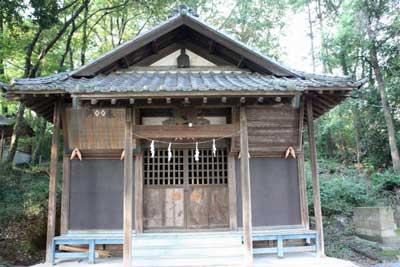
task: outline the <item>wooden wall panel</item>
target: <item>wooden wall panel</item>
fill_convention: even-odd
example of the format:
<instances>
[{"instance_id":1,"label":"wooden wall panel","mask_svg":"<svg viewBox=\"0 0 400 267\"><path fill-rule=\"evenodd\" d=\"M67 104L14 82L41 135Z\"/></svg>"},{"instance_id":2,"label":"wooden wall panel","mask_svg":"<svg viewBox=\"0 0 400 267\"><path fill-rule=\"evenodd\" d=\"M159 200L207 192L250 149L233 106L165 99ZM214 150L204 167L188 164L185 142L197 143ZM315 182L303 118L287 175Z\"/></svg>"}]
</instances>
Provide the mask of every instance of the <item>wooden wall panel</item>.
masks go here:
<instances>
[{"instance_id":1,"label":"wooden wall panel","mask_svg":"<svg viewBox=\"0 0 400 267\"><path fill-rule=\"evenodd\" d=\"M290 145L295 148L299 145L298 140L299 130L299 117L300 111L288 104L276 104L278 105L258 106L247 106L246 109L248 124L249 148L251 152L275 152L280 151L284 152ZM232 151L237 152L240 151L239 138L235 138Z\"/></svg>"},{"instance_id":2,"label":"wooden wall panel","mask_svg":"<svg viewBox=\"0 0 400 267\"><path fill-rule=\"evenodd\" d=\"M77 110L70 108L66 108L66 118L68 125L68 135L69 147L70 149L79 148L80 150L91 149L124 149L125 117L125 108L82 108Z\"/></svg>"}]
</instances>

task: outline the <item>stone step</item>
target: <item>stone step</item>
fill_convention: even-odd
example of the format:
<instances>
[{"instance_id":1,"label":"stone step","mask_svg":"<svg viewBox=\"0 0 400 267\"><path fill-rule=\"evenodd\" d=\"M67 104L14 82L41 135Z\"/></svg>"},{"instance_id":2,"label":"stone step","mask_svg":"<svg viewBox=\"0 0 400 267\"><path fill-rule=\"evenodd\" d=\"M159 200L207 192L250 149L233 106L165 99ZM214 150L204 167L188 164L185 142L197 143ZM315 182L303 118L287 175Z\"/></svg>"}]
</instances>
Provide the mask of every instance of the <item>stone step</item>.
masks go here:
<instances>
[{"instance_id":1,"label":"stone step","mask_svg":"<svg viewBox=\"0 0 400 267\"><path fill-rule=\"evenodd\" d=\"M133 241L133 266L172 267L195 266L242 266L244 251L240 235L233 233L216 232L214 233L165 233L145 234L135 237Z\"/></svg>"},{"instance_id":2,"label":"stone step","mask_svg":"<svg viewBox=\"0 0 400 267\"><path fill-rule=\"evenodd\" d=\"M195 247L197 248L189 247L173 247L175 248L167 247L162 247L140 248L133 248L133 257L166 257L164 258L173 257L208 257L215 257L236 256L243 255L243 246L227 246L223 247Z\"/></svg>"},{"instance_id":3,"label":"stone step","mask_svg":"<svg viewBox=\"0 0 400 267\"><path fill-rule=\"evenodd\" d=\"M242 244L240 238L235 237L215 238L204 237L202 238L169 238L161 239L163 238L153 239L141 238L133 240L133 247L139 248L142 247L149 247L155 246L159 247L162 246L181 247L185 246L188 247L199 247L210 246L220 247L226 245L232 245L239 246Z\"/></svg>"},{"instance_id":4,"label":"stone step","mask_svg":"<svg viewBox=\"0 0 400 267\"><path fill-rule=\"evenodd\" d=\"M133 258L133 267L172 267L195 266L225 266L236 267L243 266L243 256L230 256L228 257L200 257L192 258L194 257L180 258L149 258L145 259L141 258Z\"/></svg>"}]
</instances>

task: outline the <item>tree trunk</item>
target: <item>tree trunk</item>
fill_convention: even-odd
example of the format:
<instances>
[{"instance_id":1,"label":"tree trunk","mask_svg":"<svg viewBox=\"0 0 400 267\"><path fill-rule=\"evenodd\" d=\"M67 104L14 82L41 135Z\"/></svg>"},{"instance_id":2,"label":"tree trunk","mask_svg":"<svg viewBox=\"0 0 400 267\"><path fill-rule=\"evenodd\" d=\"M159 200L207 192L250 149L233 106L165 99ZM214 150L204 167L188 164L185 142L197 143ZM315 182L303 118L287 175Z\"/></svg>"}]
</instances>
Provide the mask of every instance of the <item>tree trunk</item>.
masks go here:
<instances>
[{"instance_id":1,"label":"tree trunk","mask_svg":"<svg viewBox=\"0 0 400 267\"><path fill-rule=\"evenodd\" d=\"M360 119L358 115L358 110L357 110L354 105L352 108L353 121L355 133L356 149L356 159L358 166L360 165L361 161L361 150L360 131Z\"/></svg>"},{"instance_id":2,"label":"tree trunk","mask_svg":"<svg viewBox=\"0 0 400 267\"><path fill-rule=\"evenodd\" d=\"M315 54L314 41L314 37L313 24L311 14L310 1L312 0L308 0L307 5L308 16L309 28L309 33L311 49L312 65L313 71L315 74L316 69Z\"/></svg>"},{"instance_id":3,"label":"tree trunk","mask_svg":"<svg viewBox=\"0 0 400 267\"><path fill-rule=\"evenodd\" d=\"M397 144L396 138L396 134L391 113L389 109L387 100L384 80L381 72L378 59L375 35L372 31L370 23L367 26L367 30L371 43L369 51L371 64L374 72L377 85L380 94L382 106L383 107L384 115L388 132L389 146L390 146L393 168L396 174L400 174L400 159Z\"/></svg>"},{"instance_id":4,"label":"tree trunk","mask_svg":"<svg viewBox=\"0 0 400 267\"><path fill-rule=\"evenodd\" d=\"M7 163L12 163L14 159L17 150L22 124L24 117L25 105L22 103L20 103L13 132L11 139L11 141L9 151L6 160Z\"/></svg>"},{"instance_id":5,"label":"tree trunk","mask_svg":"<svg viewBox=\"0 0 400 267\"><path fill-rule=\"evenodd\" d=\"M3 15L1 11L0 12L0 45L4 44L3 43L4 25L3 19ZM4 75L5 74L4 65L4 57L1 51L0 52L0 77Z\"/></svg>"},{"instance_id":6,"label":"tree trunk","mask_svg":"<svg viewBox=\"0 0 400 267\"><path fill-rule=\"evenodd\" d=\"M40 122L39 128L37 133L36 134L36 142L34 150L32 154L31 162L32 164L36 164L39 163L40 153L40 149L42 145L45 136L45 132L47 125L47 120L42 118Z\"/></svg>"},{"instance_id":7,"label":"tree trunk","mask_svg":"<svg viewBox=\"0 0 400 267\"><path fill-rule=\"evenodd\" d=\"M329 158L333 158L334 156L335 142L330 129L328 129L326 140L326 157Z\"/></svg>"},{"instance_id":8,"label":"tree trunk","mask_svg":"<svg viewBox=\"0 0 400 267\"><path fill-rule=\"evenodd\" d=\"M82 66L85 65L86 61L86 54L88 38L87 28L88 24L88 17L89 9L88 2L86 2L84 13L84 19L82 33L82 37L81 56L81 64Z\"/></svg>"}]
</instances>

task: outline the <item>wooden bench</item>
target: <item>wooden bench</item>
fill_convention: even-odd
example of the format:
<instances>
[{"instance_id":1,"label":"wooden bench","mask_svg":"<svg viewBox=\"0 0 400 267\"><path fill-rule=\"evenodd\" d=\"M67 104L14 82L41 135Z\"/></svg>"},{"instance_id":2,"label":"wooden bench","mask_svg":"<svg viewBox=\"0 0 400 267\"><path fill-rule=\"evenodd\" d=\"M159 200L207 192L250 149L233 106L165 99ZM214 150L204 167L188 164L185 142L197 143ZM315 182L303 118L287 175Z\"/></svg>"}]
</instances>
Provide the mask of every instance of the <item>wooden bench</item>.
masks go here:
<instances>
[{"instance_id":1,"label":"wooden bench","mask_svg":"<svg viewBox=\"0 0 400 267\"><path fill-rule=\"evenodd\" d=\"M253 248L253 254L260 254L277 253L278 257L282 258L285 252L317 252L317 232L310 230L306 230L302 231L279 231L253 232L253 241L277 241L277 247L259 248ZM300 240L304 238L309 245L303 246L283 246L283 240ZM313 244L311 244L311 240L314 240Z\"/></svg>"},{"instance_id":2,"label":"wooden bench","mask_svg":"<svg viewBox=\"0 0 400 267\"><path fill-rule=\"evenodd\" d=\"M59 236L54 238L52 244L52 252L51 259L53 266L55 263L55 259L62 258L69 258L67 259L76 258L87 258L90 263L94 263L96 255L95 248L96 245L103 245L108 244L106 245L116 244L121 245L123 244L123 240L122 236L99 236L95 235L89 236L91 235L83 236L72 236L66 235L64 236ZM57 251L57 246L61 245L88 245L88 252L65 252Z\"/></svg>"}]
</instances>

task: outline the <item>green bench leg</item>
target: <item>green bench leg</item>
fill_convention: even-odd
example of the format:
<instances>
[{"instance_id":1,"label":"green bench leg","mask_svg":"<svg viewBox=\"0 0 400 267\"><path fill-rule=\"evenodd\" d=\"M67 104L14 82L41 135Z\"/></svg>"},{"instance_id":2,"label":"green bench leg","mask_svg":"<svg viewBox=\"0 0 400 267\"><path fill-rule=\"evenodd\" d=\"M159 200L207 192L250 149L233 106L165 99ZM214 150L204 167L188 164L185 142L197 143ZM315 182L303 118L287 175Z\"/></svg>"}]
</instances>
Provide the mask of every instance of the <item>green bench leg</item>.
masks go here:
<instances>
[{"instance_id":1,"label":"green bench leg","mask_svg":"<svg viewBox=\"0 0 400 267\"><path fill-rule=\"evenodd\" d=\"M277 240L277 244L278 258L283 258L283 238L282 236L278 236Z\"/></svg>"}]
</instances>

